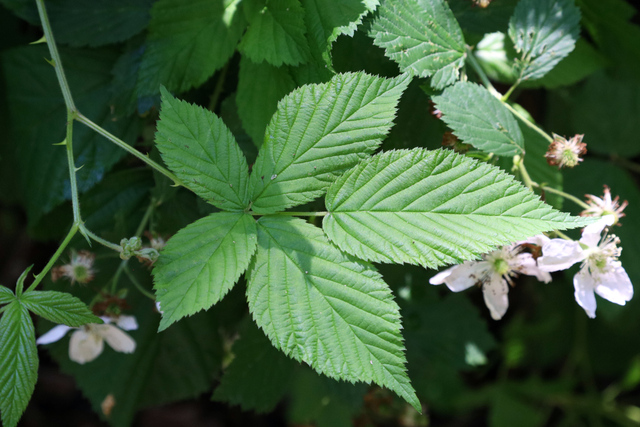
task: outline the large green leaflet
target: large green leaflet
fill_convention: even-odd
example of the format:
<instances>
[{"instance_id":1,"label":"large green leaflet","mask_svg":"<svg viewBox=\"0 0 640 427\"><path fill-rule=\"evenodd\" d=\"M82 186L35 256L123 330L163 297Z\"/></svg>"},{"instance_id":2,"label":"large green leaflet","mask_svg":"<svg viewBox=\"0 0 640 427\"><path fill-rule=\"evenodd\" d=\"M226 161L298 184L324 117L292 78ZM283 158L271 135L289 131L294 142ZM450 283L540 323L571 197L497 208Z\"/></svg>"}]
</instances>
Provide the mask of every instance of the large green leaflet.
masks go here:
<instances>
[{"instance_id":1,"label":"large green leaflet","mask_svg":"<svg viewBox=\"0 0 640 427\"><path fill-rule=\"evenodd\" d=\"M185 316L193 314L203 309L207 309L222 299L246 269L256 248L256 230L255 221L252 216L244 213L219 212L198 220L182 229L168 241L154 269L156 297L164 313L160 325L160 330L164 330L171 324Z\"/></svg>"},{"instance_id":2,"label":"large green leaflet","mask_svg":"<svg viewBox=\"0 0 640 427\"><path fill-rule=\"evenodd\" d=\"M516 120L512 113L484 87L470 82L460 82L447 89L440 95L432 97L437 107L442 113L442 118L453 131L456 136L464 142L484 151L506 156L512 156L524 153L524 138Z\"/></svg>"},{"instance_id":3,"label":"large green leaflet","mask_svg":"<svg viewBox=\"0 0 640 427\"><path fill-rule=\"evenodd\" d=\"M297 218L275 217L264 216L258 222L258 249L248 276L247 295L250 310L257 324L263 329L274 345L292 358L309 364L317 371L333 378L351 381L375 382L394 391L420 411L420 405L406 373L399 310L387 285L373 267L349 258L333 246L320 229Z\"/></svg>"},{"instance_id":4,"label":"large green leaflet","mask_svg":"<svg viewBox=\"0 0 640 427\"><path fill-rule=\"evenodd\" d=\"M163 87L162 92L162 107L156 137L156 142L164 161L189 188L205 200L221 209L240 211L244 210L248 204L247 186L249 180L248 167L245 157L230 131L220 118L205 109L174 98Z\"/></svg>"},{"instance_id":5,"label":"large green leaflet","mask_svg":"<svg viewBox=\"0 0 640 427\"><path fill-rule=\"evenodd\" d=\"M520 0L509 23L509 35L513 42L517 51L522 55L517 64L520 80L531 80L541 78L573 50L579 35L580 11L574 4L573 0Z\"/></svg>"},{"instance_id":6,"label":"large green leaflet","mask_svg":"<svg viewBox=\"0 0 640 427\"><path fill-rule=\"evenodd\" d=\"M244 3L245 10L250 9L249 26L240 44L239 49L252 60L256 62L265 61L277 67L283 64L296 65L306 62L310 57L309 47L305 36L306 30L304 19L305 12L298 0L249 0Z\"/></svg>"},{"instance_id":7,"label":"large green leaflet","mask_svg":"<svg viewBox=\"0 0 640 427\"><path fill-rule=\"evenodd\" d=\"M15 300L6 306L0 320L0 411L2 422L5 427L15 427L27 406L33 392L37 378L38 364L34 327L27 308L19 301Z\"/></svg>"},{"instance_id":8,"label":"large green leaflet","mask_svg":"<svg viewBox=\"0 0 640 427\"><path fill-rule=\"evenodd\" d=\"M554 209L540 201L537 196L498 168L457 154L452 151L414 149L385 152L363 162L339 178L328 190L326 204L330 214L324 218L323 227L329 238L346 252L370 261L418 264L430 268L473 259L497 246L524 239L545 231L578 227L590 223L589 219L571 217Z\"/></svg>"},{"instance_id":9,"label":"large green leaflet","mask_svg":"<svg viewBox=\"0 0 640 427\"><path fill-rule=\"evenodd\" d=\"M22 295L20 299L22 303L25 307L39 316L53 322L67 325L73 327L77 327L89 323L102 323L101 319L96 316L92 313L84 302L70 294L62 292L52 291L32 291Z\"/></svg>"},{"instance_id":10,"label":"large green leaflet","mask_svg":"<svg viewBox=\"0 0 640 427\"><path fill-rule=\"evenodd\" d=\"M465 53L465 41L460 27L445 0L407 0L403 1L385 0L378 9L379 15L371 29L370 35L374 38L374 44L385 49L386 55L399 64L401 71L411 70L422 77L432 76L431 87L441 89L455 82L459 76L459 71L464 63Z\"/></svg>"},{"instance_id":11,"label":"large green leaflet","mask_svg":"<svg viewBox=\"0 0 640 427\"><path fill-rule=\"evenodd\" d=\"M228 13L235 4L229 5L227 10L223 1L199 0L159 0L153 5L146 48L140 67L137 86L138 95L149 95L157 93L161 84L167 85L168 90L182 92L202 84L218 69L222 67L232 55L245 27L244 19L241 13Z\"/></svg>"},{"instance_id":12,"label":"large green leaflet","mask_svg":"<svg viewBox=\"0 0 640 427\"><path fill-rule=\"evenodd\" d=\"M399 98L409 82L409 76L405 75L392 79L379 78L363 73L347 73L336 75L329 83L307 85L297 89L282 100L265 133L265 140L252 171L250 182L252 209L259 213L272 213L313 200L323 194L330 183L344 170L353 166L376 149L391 127Z\"/></svg>"}]
</instances>

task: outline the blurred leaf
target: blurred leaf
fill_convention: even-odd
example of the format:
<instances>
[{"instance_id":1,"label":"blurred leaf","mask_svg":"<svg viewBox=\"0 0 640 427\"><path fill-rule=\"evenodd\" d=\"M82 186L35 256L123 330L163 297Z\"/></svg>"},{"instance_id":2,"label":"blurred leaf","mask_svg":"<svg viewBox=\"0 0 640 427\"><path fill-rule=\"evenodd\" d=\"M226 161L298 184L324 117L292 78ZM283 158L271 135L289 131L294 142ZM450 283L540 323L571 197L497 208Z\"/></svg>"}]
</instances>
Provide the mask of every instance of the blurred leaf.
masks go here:
<instances>
[{"instance_id":1,"label":"blurred leaf","mask_svg":"<svg viewBox=\"0 0 640 427\"><path fill-rule=\"evenodd\" d=\"M620 156L630 158L640 154L640 140L636 123L640 113L640 81L628 81L611 77L601 72L590 77L575 98L571 112L572 123L578 133L585 134L585 140L588 150L608 155L615 154Z\"/></svg>"},{"instance_id":2,"label":"blurred leaf","mask_svg":"<svg viewBox=\"0 0 640 427\"><path fill-rule=\"evenodd\" d=\"M243 323L239 332L240 336L231 349L235 357L232 362L224 372L219 385L212 396L214 400L227 402L231 404L240 405L244 411L251 410L258 412L267 412L273 409L289 389L296 363L275 348L264 334L251 319L247 318Z\"/></svg>"},{"instance_id":3,"label":"blurred leaf","mask_svg":"<svg viewBox=\"0 0 640 427\"><path fill-rule=\"evenodd\" d=\"M498 389L493 396L489 421L489 427L511 427L515 425L522 427L540 427L545 425L548 415L532 404L525 398L513 393L513 391L508 389Z\"/></svg>"},{"instance_id":4,"label":"blurred leaf","mask_svg":"<svg viewBox=\"0 0 640 427\"><path fill-rule=\"evenodd\" d=\"M0 321L0 413L4 427L15 427L23 414L34 390L37 378L39 361L36 348L34 327L27 308L18 299L5 306Z\"/></svg>"},{"instance_id":5,"label":"blurred leaf","mask_svg":"<svg viewBox=\"0 0 640 427\"><path fill-rule=\"evenodd\" d=\"M0 4L1 4L16 15L21 18L25 20L31 24L35 25L39 23L39 17L35 1L29 0L0 0Z\"/></svg>"},{"instance_id":6,"label":"blurred leaf","mask_svg":"<svg viewBox=\"0 0 640 427\"><path fill-rule=\"evenodd\" d=\"M31 225L38 221L39 217L70 197L70 191L65 146L53 146L65 138L66 109L53 69L44 59L49 56L45 45L37 45L7 51L3 55L3 65L8 87L7 93L13 137L20 170L21 189ZM134 140L138 130L138 119L121 117L112 113L109 105L111 76L110 71L116 57L116 52L111 50L73 50L61 49L63 63L76 105L84 115L111 133L130 143ZM85 192L101 180L106 172L126 153L84 125L76 123L74 127L73 140L76 167L82 167L77 173L79 192Z\"/></svg>"},{"instance_id":7,"label":"blurred leaf","mask_svg":"<svg viewBox=\"0 0 640 427\"><path fill-rule=\"evenodd\" d=\"M246 0L243 4L245 11L250 10L248 14L249 26L243 37L239 47L240 51L254 62L259 63L263 61L275 66L279 66L283 64L296 65L306 62L311 56L305 35L307 31L304 20L305 12L298 0Z\"/></svg>"},{"instance_id":8,"label":"blurred leaf","mask_svg":"<svg viewBox=\"0 0 640 427\"><path fill-rule=\"evenodd\" d=\"M262 146L265 136L265 130L268 124L276 110L278 102L296 87L287 67L276 67L265 62L255 63L243 56L240 62L238 80L238 86L236 98L238 113L244 127L257 147Z\"/></svg>"},{"instance_id":9,"label":"blurred leaf","mask_svg":"<svg viewBox=\"0 0 640 427\"><path fill-rule=\"evenodd\" d=\"M0 304L8 304L13 301L16 300L16 296L14 295L13 291L8 288L1 285L0 286Z\"/></svg>"},{"instance_id":10,"label":"blurred leaf","mask_svg":"<svg viewBox=\"0 0 640 427\"><path fill-rule=\"evenodd\" d=\"M454 15L465 34L468 32L480 35L500 31L506 31L509 20L519 0L492 0L488 7L484 8L478 6L475 1L463 0L448 0L449 5Z\"/></svg>"},{"instance_id":11,"label":"blurred leaf","mask_svg":"<svg viewBox=\"0 0 640 427\"><path fill-rule=\"evenodd\" d=\"M154 0L46 0L46 6L56 42L70 45L74 47L88 46L92 47L121 42L135 35L144 30L149 20L149 11Z\"/></svg>"},{"instance_id":12,"label":"blurred leaf","mask_svg":"<svg viewBox=\"0 0 640 427\"><path fill-rule=\"evenodd\" d=\"M39 316L44 318L52 322L69 326L76 327L84 325L88 323L102 323L100 319L92 313L86 305L79 299L68 293L52 291L34 291L23 294L20 298L21 302L25 307Z\"/></svg>"},{"instance_id":13,"label":"blurred leaf","mask_svg":"<svg viewBox=\"0 0 640 427\"><path fill-rule=\"evenodd\" d=\"M227 13L235 3L227 7L222 1L194 0L187 2L180 0L160 0L153 4L148 33L147 44L139 71L137 86L138 94L142 96L156 94L159 90L160 85L165 85L169 91L183 92L193 87L198 87L226 63L233 53L245 27L243 15L236 10L229 18Z\"/></svg>"}]
</instances>

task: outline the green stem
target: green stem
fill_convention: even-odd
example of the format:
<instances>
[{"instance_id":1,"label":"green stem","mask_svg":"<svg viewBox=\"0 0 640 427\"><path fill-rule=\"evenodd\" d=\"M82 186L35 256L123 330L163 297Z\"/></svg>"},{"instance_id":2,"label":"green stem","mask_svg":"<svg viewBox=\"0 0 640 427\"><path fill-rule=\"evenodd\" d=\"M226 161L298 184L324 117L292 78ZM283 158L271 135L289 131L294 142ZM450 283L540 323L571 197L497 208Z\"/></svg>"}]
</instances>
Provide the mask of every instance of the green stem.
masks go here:
<instances>
[{"instance_id":1,"label":"green stem","mask_svg":"<svg viewBox=\"0 0 640 427\"><path fill-rule=\"evenodd\" d=\"M496 97L501 100L502 94L496 90L490 81L488 77L478 62L473 54L472 50L470 46L466 46L466 56L475 72L476 72L487 89Z\"/></svg>"},{"instance_id":2,"label":"green stem","mask_svg":"<svg viewBox=\"0 0 640 427\"><path fill-rule=\"evenodd\" d=\"M525 117L519 112L509 104L505 102L503 102L507 109L508 109L517 117L527 126L539 134L551 143L554 139L543 130Z\"/></svg>"},{"instance_id":3,"label":"green stem","mask_svg":"<svg viewBox=\"0 0 640 427\"><path fill-rule=\"evenodd\" d=\"M121 246L114 243L108 241L100 237L91 231L82 224L80 227L80 231L85 234L90 238L108 248L120 253L123 250Z\"/></svg>"},{"instance_id":4,"label":"green stem","mask_svg":"<svg viewBox=\"0 0 640 427\"><path fill-rule=\"evenodd\" d=\"M153 212L155 207L155 203L152 201L149 205L137 229L136 228L135 236L139 237L141 236L149 221Z\"/></svg>"},{"instance_id":5,"label":"green stem","mask_svg":"<svg viewBox=\"0 0 640 427\"><path fill-rule=\"evenodd\" d=\"M59 85L62 91L66 106L68 110L75 114L77 112L63 68L62 63L55 41L44 3L44 0L36 0L36 2L46 41L54 64L54 68L58 79Z\"/></svg>"},{"instance_id":6,"label":"green stem","mask_svg":"<svg viewBox=\"0 0 640 427\"><path fill-rule=\"evenodd\" d=\"M214 112L218 102L220 96L222 92L223 86L229 66L229 62L227 62L220 72L214 91L210 99L209 108L210 111Z\"/></svg>"},{"instance_id":7,"label":"green stem","mask_svg":"<svg viewBox=\"0 0 640 427\"><path fill-rule=\"evenodd\" d=\"M178 186L185 186L174 174L145 155L141 153L120 139L110 133L80 113L77 113L76 120L84 124L99 134L103 136L130 154L134 156L173 181Z\"/></svg>"},{"instance_id":8,"label":"green stem","mask_svg":"<svg viewBox=\"0 0 640 427\"><path fill-rule=\"evenodd\" d=\"M153 301L157 300L156 299L155 296L144 288L135 277L126 265L125 264L124 271L125 273L129 279L131 281L141 294L142 294Z\"/></svg>"},{"instance_id":9,"label":"green stem","mask_svg":"<svg viewBox=\"0 0 640 427\"><path fill-rule=\"evenodd\" d=\"M508 99L513 92L521 82L521 81L519 78L509 89L501 98L501 101L506 103Z\"/></svg>"},{"instance_id":10,"label":"green stem","mask_svg":"<svg viewBox=\"0 0 640 427\"><path fill-rule=\"evenodd\" d=\"M73 121L74 113L68 108L67 121L67 128L65 142L65 146L66 150L69 173L71 193L73 216L75 224L81 224L82 222L79 204L79 197L77 183L75 161L73 151Z\"/></svg>"},{"instance_id":11,"label":"green stem","mask_svg":"<svg viewBox=\"0 0 640 427\"><path fill-rule=\"evenodd\" d=\"M588 210L589 205L576 197L572 195L556 189L543 185L535 184L533 185L537 187L546 192L555 194L572 201L583 208Z\"/></svg>"},{"instance_id":12,"label":"green stem","mask_svg":"<svg viewBox=\"0 0 640 427\"><path fill-rule=\"evenodd\" d=\"M524 164L524 160L522 157L518 156L514 156L514 162L517 163L518 169L520 172L524 183L527 188L532 189L536 184L532 180L529 175Z\"/></svg>"},{"instance_id":13,"label":"green stem","mask_svg":"<svg viewBox=\"0 0 640 427\"><path fill-rule=\"evenodd\" d=\"M74 223L62 242L54 254L43 269L39 274L35 276L35 280L28 288L26 292L29 292L35 288L43 279L56 262L74 236L78 232L79 226L77 223Z\"/></svg>"}]
</instances>

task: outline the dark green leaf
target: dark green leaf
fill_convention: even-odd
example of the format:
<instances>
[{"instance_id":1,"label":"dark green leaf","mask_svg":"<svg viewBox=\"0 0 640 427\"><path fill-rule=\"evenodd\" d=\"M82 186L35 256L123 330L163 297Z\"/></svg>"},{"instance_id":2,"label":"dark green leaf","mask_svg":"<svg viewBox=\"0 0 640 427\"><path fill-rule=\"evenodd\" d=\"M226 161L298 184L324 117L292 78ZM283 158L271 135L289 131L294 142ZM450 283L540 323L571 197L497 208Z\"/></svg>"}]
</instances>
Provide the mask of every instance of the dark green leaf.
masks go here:
<instances>
[{"instance_id":1,"label":"dark green leaf","mask_svg":"<svg viewBox=\"0 0 640 427\"><path fill-rule=\"evenodd\" d=\"M89 323L102 323L99 317L95 316L81 300L67 293L52 291L31 291L22 295L20 301L25 307L39 316L55 323L62 324L73 327L77 327Z\"/></svg>"},{"instance_id":2,"label":"dark green leaf","mask_svg":"<svg viewBox=\"0 0 640 427\"><path fill-rule=\"evenodd\" d=\"M251 215L240 213L232 213L220 212L201 219L182 229L168 241L154 268L155 288L157 299L164 313L160 327L161 331L184 316L191 315L203 309L207 309L222 299L246 269L256 248L256 236L255 221Z\"/></svg>"},{"instance_id":3,"label":"dark green leaf","mask_svg":"<svg viewBox=\"0 0 640 427\"><path fill-rule=\"evenodd\" d=\"M0 411L2 418L2 422L5 427L15 427L27 406L35 387L38 369L38 358L35 341L35 331L28 310L19 301L15 300L5 307L0 322Z\"/></svg>"},{"instance_id":4,"label":"dark green leaf","mask_svg":"<svg viewBox=\"0 0 640 427\"><path fill-rule=\"evenodd\" d=\"M149 95L158 93L160 85L164 85L171 91L182 92L201 85L218 69L224 65L233 53L245 27L244 17L235 8L235 1L225 8L225 1L193 0L186 2L182 0L159 0L153 5L146 49L143 56L139 74L137 87L139 95Z\"/></svg>"},{"instance_id":5,"label":"dark green leaf","mask_svg":"<svg viewBox=\"0 0 640 427\"><path fill-rule=\"evenodd\" d=\"M420 406L405 370L405 358L401 335L400 315L389 288L372 266L354 261L335 248L327 239L322 230L297 218L263 216L258 223L258 249L248 278L247 297L253 317L275 346L294 359L307 363L317 371L333 378L350 381L375 382L394 391L418 410Z\"/></svg>"}]
</instances>

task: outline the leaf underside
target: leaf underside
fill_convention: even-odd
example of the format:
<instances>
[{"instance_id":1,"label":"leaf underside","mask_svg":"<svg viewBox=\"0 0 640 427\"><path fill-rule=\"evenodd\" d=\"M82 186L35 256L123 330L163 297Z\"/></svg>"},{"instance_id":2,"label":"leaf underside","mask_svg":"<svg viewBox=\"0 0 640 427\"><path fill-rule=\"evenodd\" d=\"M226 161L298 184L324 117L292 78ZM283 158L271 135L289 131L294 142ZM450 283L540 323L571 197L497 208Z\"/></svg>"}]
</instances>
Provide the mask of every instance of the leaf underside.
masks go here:
<instances>
[{"instance_id":1,"label":"leaf underside","mask_svg":"<svg viewBox=\"0 0 640 427\"><path fill-rule=\"evenodd\" d=\"M153 271L157 299L164 313L158 330L163 330L181 318L209 308L223 298L246 269L256 248L256 230L255 221L251 215L240 213L219 212L200 219L182 229L168 241L159 258Z\"/></svg>"},{"instance_id":2,"label":"leaf underside","mask_svg":"<svg viewBox=\"0 0 640 427\"><path fill-rule=\"evenodd\" d=\"M101 323L101 319L94 315L84 302L72 295L64 292L48 291L32 291L21 295L21 301L25 307L39 316L55 323L64 324L68 326L75 327L81 326L88 323Z\"/></svg>"},{"instance_id":3,"label":"leaf underside","mask_svg":"<svg viewBox=\"0 0 640 427\"><path fill-rule=\"evenodd\" d=\"M516 64L519 69L520 79L525 80L533 80L541 78L572 51L579 36L581 11L574 5L573 0L520 0L509 23L509 35L513 42L517 52L523 54Z\"/></svg>"},{"instance_id":4,"label":"leaf underside","mask_svg":"<svg viewBox=\"0 0 640 427\"><path fill-rule=\"evenodd\" d=\"M470 144L481 150L499 155L508 156L520 155L524 153L524 139L520 128L513 114L485 88L477 84L466 82L460 82L448 88L441 94L432 98L437 107L442 113L442 120L452 129L454 134L465 143Z\"/></svg>"},{"instance_id":5,"label":"leaf underside","mask_svg":"<svg viewBox=\"0 0 640 427\"><path fill-rule=\"evenodd\" d=\"M369 34L374 38L374 44L385 49L386 56L398 63L402 72L410 70L422 77L432 76L431 86L436 89L441 89L455 82L459 77L459 71L464 63L465 51L465 43L462 31L447 3L442 0L407 0L399 2L387 0L378 8L379 14Z\"/></svg>"},{"instance_id":6,"label":"leaf underside","mask_svg":"<svg viewBox=\"0 0 640 427\"><path fill-rule=\"evenodd\" d=\"M307 363L317 371L335 379L342 379L352 382L360 381L377 383L394 391L420 411L420 405L406 373L399 310L387 285L373 267L347 257L330 243L320 229L297 218L272 217L264 216L258 222L258 249L248 278L247 295L250 310L258 326L262 328L275 346L294 359Z\"/></svg>"},{"instance_id":7,"label":"leaf underside","mask_svg":"<svg viewBox=\"0 0 640 427\"><path fill-rule=\"evenodd\" d=\"M156 143L166 164L183 182L192 191L216 207L227 210L242 211L248 204L247 188L249 179L248 165L244 156L233 135L220 118L205 109L175 98L162 87L162 108L157 126Z\"/></svg>"},{"instance_id":8,"label":"leaf underside","mask_svg":"<svg viewBox=\"0 0 640 427\"><path fill-rule=\"evenodd\" d=\"M35 387L37 378L38 360L35 338L35 330L27 308L18 301L14 301L7 306L0 319L0 411L2 418L2 424L7 427L15 427L27 406Z\"/></svg>"},{"instance_id":9,"label":"leaf underside","mask_svg":"<svg viewBox=\"0 0 640 427\"><path fill-rule=\"evenodd\" d=\"M477 258L481 254L501 245L524 239L545 231L578 227L591 222L588 218L576 218L555 210L540 201L536 195L498 168L446 150L429 151L422 149L389 151L375 156L347 172L332 185L327 193L326 204L330 214L324 218L323 227L328 237L344 251L360 258L377 262L415 264L430 268Z\"/></svg>"},{"instance_id":10,"label":"leaf underside","mask_svg":"<svg viewBox=\"0 0 640 427\"><path fill-rule=\"evenodd\" d=\"M405 75L392 79L381 78L361 73L347 73L336 75L329 83L307 85L297 89L279 102L277 110L266 130L265 140L252 171L250 182L252 209L258 213L274 213L290 207L311 201L324 194L329 184L342 172L366 157L377 148L391 127L400 95L409 83L410 77Z\"/></svg>"}]
</instances>

